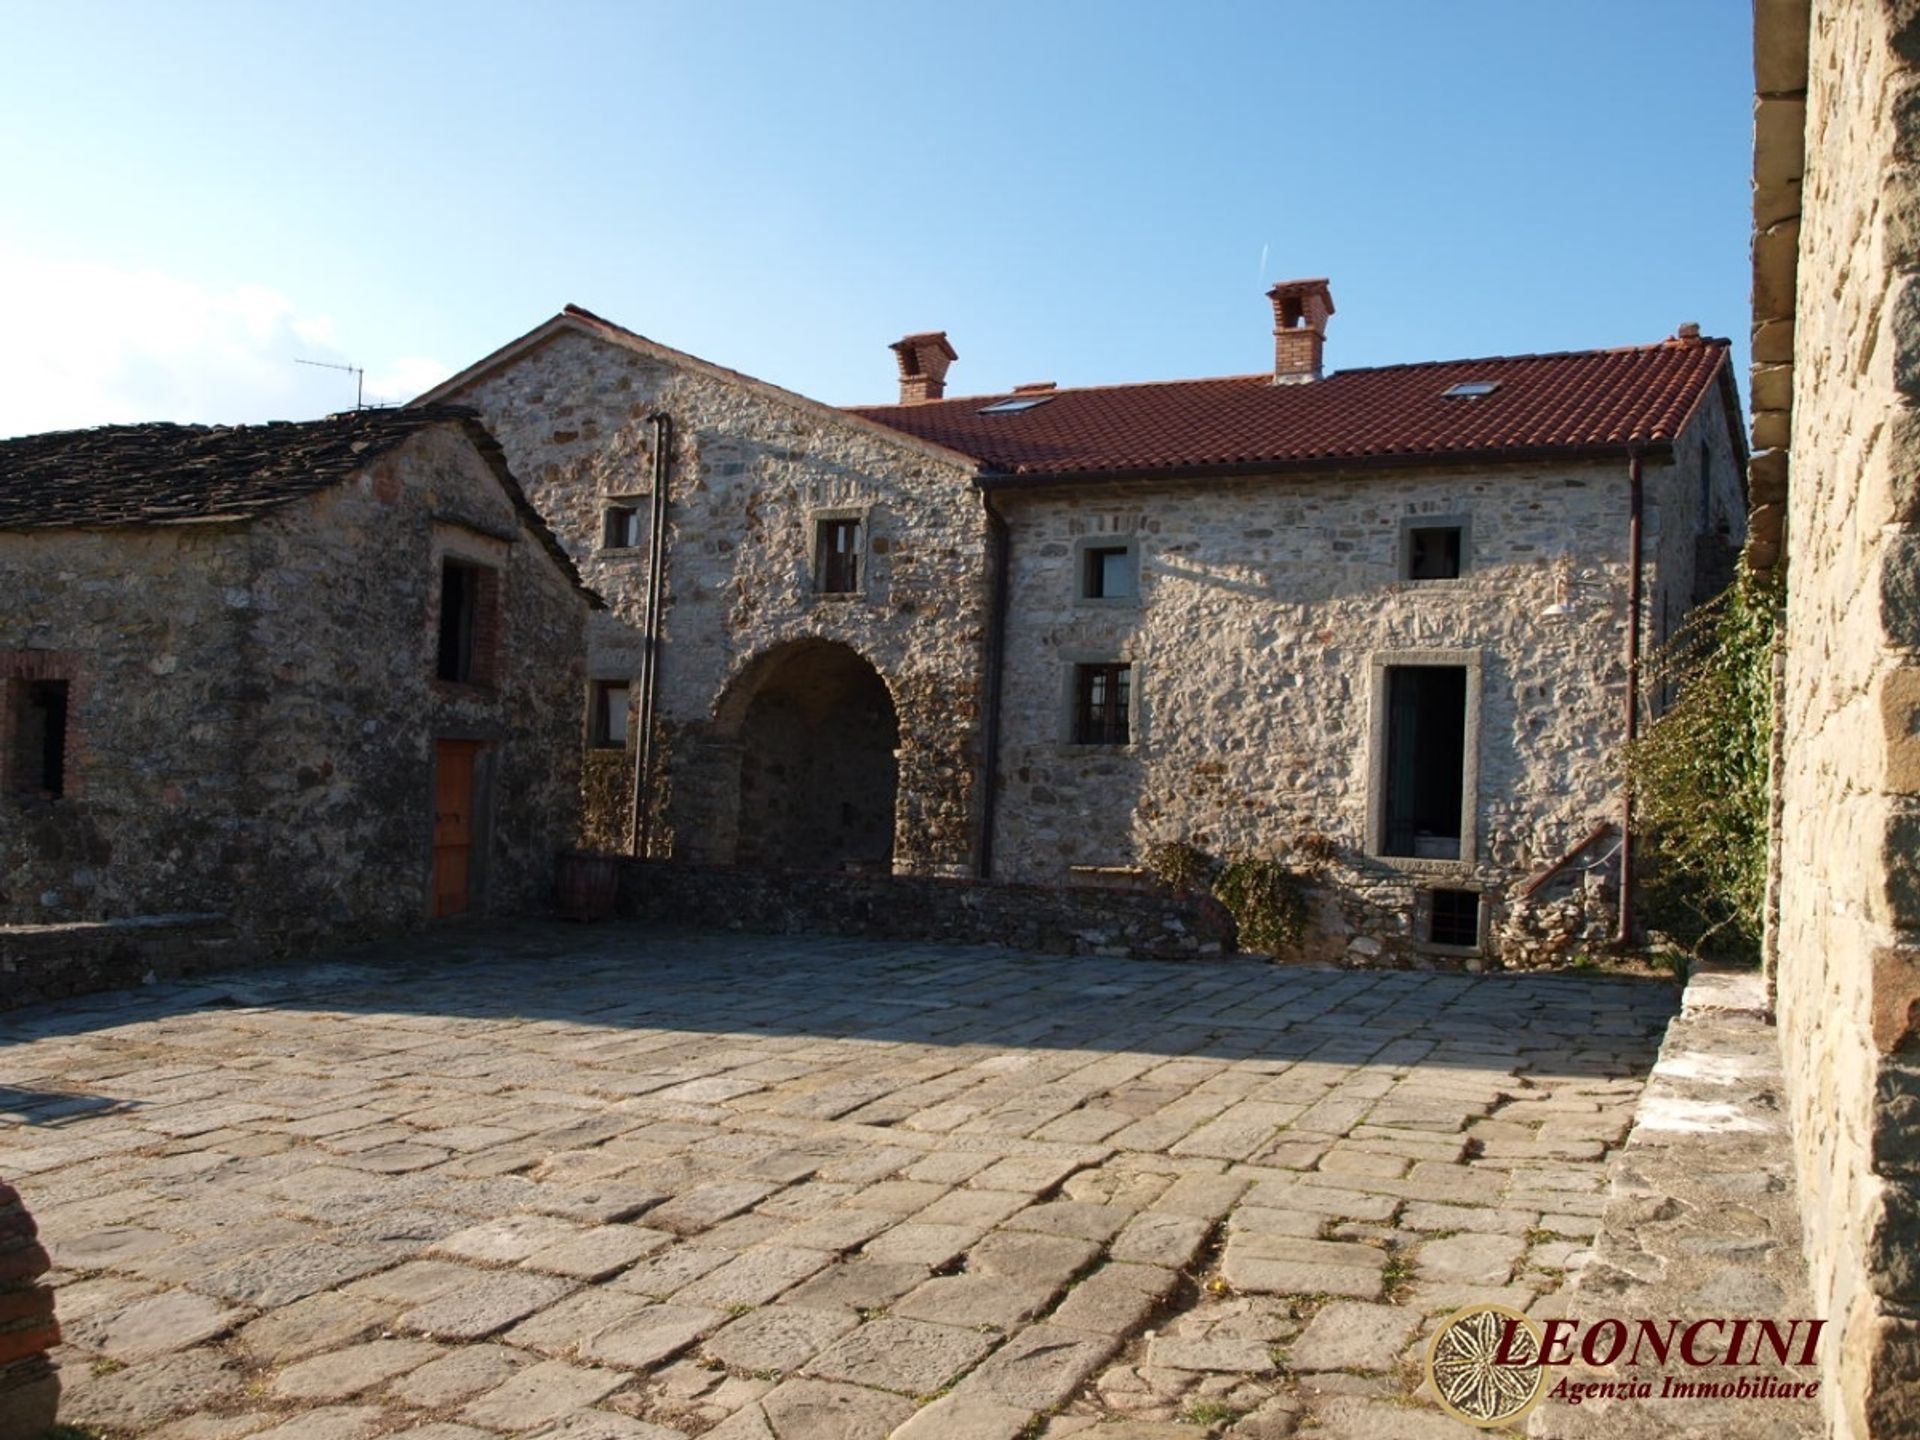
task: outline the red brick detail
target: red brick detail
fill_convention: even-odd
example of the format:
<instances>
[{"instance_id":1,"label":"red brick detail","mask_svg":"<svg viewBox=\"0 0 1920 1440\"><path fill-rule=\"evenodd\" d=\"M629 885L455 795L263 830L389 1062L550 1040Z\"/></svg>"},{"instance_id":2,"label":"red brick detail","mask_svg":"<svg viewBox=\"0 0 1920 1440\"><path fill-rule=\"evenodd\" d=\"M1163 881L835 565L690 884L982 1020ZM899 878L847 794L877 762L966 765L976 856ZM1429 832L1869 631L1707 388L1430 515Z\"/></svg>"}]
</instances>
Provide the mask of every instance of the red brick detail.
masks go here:
<instances>
[{"instance_id":1,"label":"red brick detail","mask_svg":"<svg viewBox=\"0 0 1920 1440\"><path fill-rule=\"evenodd\" d=\"M51 1269L47 1251L33 1238L38 1230L14 1187L0 1182L0 1367L43 1354L60 1342L53 1289L48 1285L30 1283Z\"/></svg>"},{"instance_id":2,"label":"red brick detail","mask_svg":"<svg viewBox=\"0 0 1920 1440\"><path fill-rule=\"evenodd\" d=\"M27 1329L0 1331L0 1366L43 1354L61 1343L61 1330L49 1313L44 1321Z\"/></svg>"},{"instance_id":3,"label":"red brick detail","mask_svg":"<svg viewBox=\"0 0 1920 1440\"><path fill-rule=\"evenodd\" d=\"M36 1280L51 1268L51 1261L47 1251L36 1241L30 1241L16 1249L0 1249L0 1286Z\"/></svg>"},{"instance_id":4,"label":"red brick detail","mask_svg":"<svg viewBox=\"0 0 1920 1440\"><path fill-rule=\"evenodd\" d=\"M890 347L895 352L900 374L900 402L903 406L943 399L947 369L958 357L944 332L923 332L907 336Z\"/></svg>"}]
</instances>

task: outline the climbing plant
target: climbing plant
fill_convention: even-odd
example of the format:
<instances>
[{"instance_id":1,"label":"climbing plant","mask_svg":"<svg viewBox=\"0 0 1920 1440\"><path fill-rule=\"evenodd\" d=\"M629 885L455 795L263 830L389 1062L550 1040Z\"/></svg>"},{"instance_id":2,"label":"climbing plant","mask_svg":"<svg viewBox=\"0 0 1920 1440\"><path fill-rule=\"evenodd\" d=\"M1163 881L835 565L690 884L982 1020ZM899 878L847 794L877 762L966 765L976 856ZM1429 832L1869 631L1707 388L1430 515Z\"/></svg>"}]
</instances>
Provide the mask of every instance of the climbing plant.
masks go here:
<instances>
[{"instance_id":1,"label":"climbing plant","mask_svg":"<svg viewBox=\"0 0 1920 1440\"><path fill-rule=\"evenodd\" d=\"M1209 892L1234 917L1240 948L1281 956L1296 948L1305 934L1309 913L1305 894L1297 874L1279 861L1245 853L1221 861L1187 842L1169 842L1149 846L1142 858L1147 869L1171 889Z\"/></svg>"},{"instance_id":2,"label":"climbing plant","mask_svg":"<svg viewBox=\"0 0 1920 1440\"><path fill-rule=\"evenodd\" d=\"M1628 773L1648 863L1642 918L1697 951L1757 958L1763 923L1769 836L1768 772L1773 723L1773 655L1784 597L1776 580L1745 571L1718 599L1700 608L1642 667L1643 694L1665 685L1674 696L1671 706L1647 728L1628 755Z\"/></svg>"}]
</instances>

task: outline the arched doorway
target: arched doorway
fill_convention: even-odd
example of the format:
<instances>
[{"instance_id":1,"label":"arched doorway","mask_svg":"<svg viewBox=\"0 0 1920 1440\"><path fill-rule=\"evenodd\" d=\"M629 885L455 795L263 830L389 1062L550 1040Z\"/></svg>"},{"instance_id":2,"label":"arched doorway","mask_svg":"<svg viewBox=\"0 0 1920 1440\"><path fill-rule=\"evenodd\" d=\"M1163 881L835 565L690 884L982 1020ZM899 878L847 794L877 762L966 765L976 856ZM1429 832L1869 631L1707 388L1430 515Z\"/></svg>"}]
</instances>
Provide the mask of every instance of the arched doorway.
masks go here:
<instances>
[{"instance_id":1,"label":"arched doorway","mask_svg":"<svg viewBox=\"0 0 1920 1440\"><path fill-rule=\"evenodd\" d=\"M766 868L890 870L893 852L899 730L891 694L873 666L850 647L822 639L791 642L760 658L735 683L722 707L721 724L735 733L740 755L736 863Z\"/></svg>"}]
</instances>

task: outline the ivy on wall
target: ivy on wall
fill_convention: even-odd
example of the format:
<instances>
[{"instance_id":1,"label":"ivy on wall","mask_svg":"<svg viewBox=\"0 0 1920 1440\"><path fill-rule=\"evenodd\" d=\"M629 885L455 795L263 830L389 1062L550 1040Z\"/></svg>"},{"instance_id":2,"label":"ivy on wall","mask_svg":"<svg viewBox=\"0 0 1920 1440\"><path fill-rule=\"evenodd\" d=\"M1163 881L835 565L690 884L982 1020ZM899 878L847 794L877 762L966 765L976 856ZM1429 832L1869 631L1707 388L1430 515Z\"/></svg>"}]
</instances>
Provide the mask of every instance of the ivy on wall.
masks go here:
<instances>
[{"instance_id":1,"label":"ivy on wall","mask_svg":"<svg viewBox=\"0 0 1920 1440\"><path fill-rule=\"evenodd\" d=\"M1147 870L1176 891L1204 891L1210 894L1235 918L1238 948L1284 958L1302 942L1309 916L1308 905L1299 877L1280 861L1248 854L1218 860L1186 842L1151 845L1143 857Z\"/></svg>"},{"instance_id":2,"label":"ivy on wall","mask_svg":"<svg viewBox=\"0 0 1920 1440\"><path fill-rule=\"evenodd\" d=\"M1633 745L1627 763L1647 865L1642 911L1644 921L1698 952L1757 960L1763 927L1769 841L1769 765L1773 728L1773 659L1784 599L1778 580L1743 570L1735 582L1714 601L1695 610L1683 627L1643 663L1643 695L1668 686L1674 700Z\"/></svg>"}]
</instances>

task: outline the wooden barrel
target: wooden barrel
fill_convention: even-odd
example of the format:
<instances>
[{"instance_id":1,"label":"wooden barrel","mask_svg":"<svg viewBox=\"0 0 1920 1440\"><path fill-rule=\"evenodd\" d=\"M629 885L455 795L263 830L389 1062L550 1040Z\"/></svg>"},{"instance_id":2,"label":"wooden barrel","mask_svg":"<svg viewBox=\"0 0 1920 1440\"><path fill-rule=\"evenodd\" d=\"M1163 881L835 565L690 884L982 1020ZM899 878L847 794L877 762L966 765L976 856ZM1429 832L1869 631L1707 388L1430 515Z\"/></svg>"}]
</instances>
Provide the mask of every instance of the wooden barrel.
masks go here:
<instances>
[{"instance_id":1,"label":"wooden barrel","mask_svg":"<svg viewBox=\"0 0 1920 1440\"><path fill-rule=\"evenodd\" d=\"M557 909L562 918L579 921L599 921L612 917L616 908L620 856L575 851L562 853L559 858L557 878Z\"/></svg>"}]
</instances>

